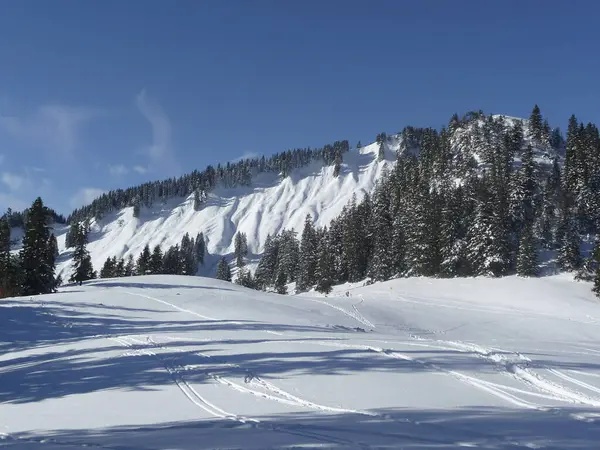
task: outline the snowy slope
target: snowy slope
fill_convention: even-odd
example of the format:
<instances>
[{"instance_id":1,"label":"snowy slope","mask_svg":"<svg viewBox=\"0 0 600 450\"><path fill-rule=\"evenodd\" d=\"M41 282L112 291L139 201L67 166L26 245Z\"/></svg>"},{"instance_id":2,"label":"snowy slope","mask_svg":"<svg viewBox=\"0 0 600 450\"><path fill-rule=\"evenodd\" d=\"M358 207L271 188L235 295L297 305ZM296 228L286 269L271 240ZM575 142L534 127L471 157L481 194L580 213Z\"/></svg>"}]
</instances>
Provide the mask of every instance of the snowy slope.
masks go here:
<instances>
[{"instance_id":1,"label":"snowy slope","mask_svg":"<svg viewBox=\"0 0 600 450\"><path fill-rule=\"evenodd\" d=\"M248 290L233 284L200 277L156 276L93 281L82 286L66 287L54 295L0 301L0 448L49 450L86 447L104 449L288 449L295 448L364 449L454 449L463 447L493 449L535 448L554 449L596 449L600 440L600 307L585 283L572 283L567 277L434 280L424 278L395 280L366 287L344 285L327 297L281 296Z\"/></svg>"},{"instance_id":2,"label":"snowy slope","mask_svg":"<svg viewBox=\"0 0 600 450\"><path fill-rule=\"evenodd\" d=\"M207 251L213 255L227 255L233 252L233 237L237 231L247 233L250 257L262 253L267 234L273 235L284 229L294 229L300 234L307 214L311 214L318 226L326 225L338 215L355 193L360 201L365 192L370 192L385 167L390 167L399 145L399 138L393 137L386 143L386 160L377 162L378 143L345 153L341 173L337 178L333 176L333 166L324 167L318 162L291 172L290 176L282 180L275 174L262 174L254 179L252 187L228 189L219 188L210 193L206 205L199 211L193 210L193 195L186 199L175 199L164 204L142 209L139 219L134 217L132 207L106 217L98 223L93 222L89 248L94 266L98 270L109 256L126 257L132 253L136 259L147 243L152 247L159 244L165 249L180 242L186 231L194 238L198 232L203 232L207 242ZM56 230L61 256L56 271L63 274L63 280L70 271L70 253L65 251L65 228ZM204 274L214 276L215 258L209 258Z\"/></svg>"}]
</instances>

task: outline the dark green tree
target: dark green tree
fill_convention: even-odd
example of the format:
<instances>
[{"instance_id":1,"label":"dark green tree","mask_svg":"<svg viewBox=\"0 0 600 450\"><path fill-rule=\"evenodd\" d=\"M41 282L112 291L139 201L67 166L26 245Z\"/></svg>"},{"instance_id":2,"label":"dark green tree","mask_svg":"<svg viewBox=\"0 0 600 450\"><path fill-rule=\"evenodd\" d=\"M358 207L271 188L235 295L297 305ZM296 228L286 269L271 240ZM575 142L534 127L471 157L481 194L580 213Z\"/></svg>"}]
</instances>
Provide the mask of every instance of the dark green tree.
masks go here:
<instances>
[{"instance_id":1,"label":"dark green tree","mask_svg":"<svg viewBox=\"0 0 600 450\"><path fill-rule=\"evenodd\" d=\"M87 249L88 239L87 232L81 224L75 224L73 229L75 249L73 253L73 259L72 264L73 268L73 272L69 280L70 282L74 282L82 285L83 282L94 278L94 270L92 264L90 253Z\"/></svg>"},{"instance_id":2,"label":"dark green tree","mask_svg":"<svg viewBox=\"0 0 600 450\"><path fill-rule=\"evenodd\" d=\"M248 249L247 238L246 234L238 231L235 236L234 241L234 255L236 259L236 265L239 269L245 266L245 262L244 258L248 255Z\"/></svg>"},{"instance_id":3,"label":"dark green tree","mask_svg":"<svg viewBox=\"0 0 600 450\"><path fill-rule=\"evenodd\" d=\"M521 231L519 242L519 247L517 259L517 275L524 277L533 277L537 276L539 271L538 264L537 249L536 240L534 236L532 223L527 223Z\"/></svg>"},{"instance_id":4,"label":"dark green tree","mask_svg":"<svg viewBox=\"0 0 600 450\"><path fill-rule=\"evenodd\" d=\"M226 258L222 257L219 262L217 268L216 278L222 280L231 282L232 278L231 270L229 265L225 259Z\"/></svg>"},{"instance_id":5,"label":"dark green tree","mask_svg":"<svg viewBox=\"0 0 600 450\"><path fill-rule=\"evenodd\" d=\"M23 271L22 284L22 295L34 295L50 293L56 291L57 281L54 274L55 268L55 252L53 248L49 220L51 216L48 209L44 205L39 196L28 210L27 221L20 257Z\"/></svg>"},{"instance_id":6,"label":"dark green tree","mask_svg":"<svg viewBox=\"0 0 600 450\"><path fill-rule=\"evenodd\" d=\"M148 244L146 244L142 252L138 258L136 265L137 273L139 275L146 275L151 273L150 263L151 257L150 249Z\"/></svg>"}]
</instances>

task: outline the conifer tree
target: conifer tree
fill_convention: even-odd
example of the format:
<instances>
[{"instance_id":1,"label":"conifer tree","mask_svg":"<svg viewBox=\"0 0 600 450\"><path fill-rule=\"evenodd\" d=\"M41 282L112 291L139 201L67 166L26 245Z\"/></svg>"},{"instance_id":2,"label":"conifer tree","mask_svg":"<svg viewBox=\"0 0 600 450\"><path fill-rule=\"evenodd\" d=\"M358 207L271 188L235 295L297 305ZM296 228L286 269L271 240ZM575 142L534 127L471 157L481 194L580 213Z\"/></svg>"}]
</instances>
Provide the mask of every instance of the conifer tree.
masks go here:
<instances>
[{"instance_id":1,"label":"conifer tree","mask_svg":"<svg viewBox=\"0 0 600 450\"><path fill-rule=\"evenodd\" d=\"M331 292L335 277L333 256L326 242L321 248L315 274L316 282L316 290L321 293L328 294Z\"/></svg>"},{"instance_id":2,"label":"conifer tree","mask_svg":"<svg viewBox=\"0 0 600 450\"><path fill-rule=\"evenodd\" d=\"M542 145L543 135L543 121L540 109L538 105L536 104L533 109L531 114L529 120L530 133L533 141L538 145Z\"/></svg>"},{"instance_id":3,"label":"conifer tree","mask_svg":"<svg viewBox=\"0 0 600 450\"><path fill-rule=\"evenodd\" d=\"M377 281L386 280L390 278L394 271L394 264L393 255L389 248L392 241L392 231L393 222L391 214L390 182L385 173L381 181L375 188L372 204L372 214L371 231L373 246L372 256L369 271L369 275L372 279Z\"/></svg>"},{"instance_id":4,"label":"conifer tree","mask_svg":"<svg viewBox=\"0 0 600 450\"><path fill-rule=\"evenodd\" d=\"M108 257L105 261L105 262L100 272L100 278L104 279L107 278L111 278L116 277L115 272L116 266L115 262L112 257Z\"/></svg>"},{"instance_id":5,"label":"conifer tree","mask_svg":"<svg viewBox=\"0 0 600 450\"><path fill-rule=\"evenodd\" d=\"M198 264L204 265L204 262L206 247L204 236L202 232L199 232L195 240L195 251L196 259Z\"/></svg>"},{"instance_id":6,"label":"conifer tree","mask_svg":"<svg viewBox=\"0 0 600 450\"><path fill-rule=\"evenodd\" d=\"M201 208L202 203L199 190L197 189L195 190L194 191L194 201L193 206L195 211L199 211Z\"/></svg>"},{"instance_id":7,"label":"conifer tree","mask_svg":"<svg viewBox=\"0 0 600 450\"><path fill-rule=\"evenodd\" d=\"M298 282L298 288L300 291L307 290L315 284L315 273L318 255L317 253L318 239L312 222L312 218L309 213L305 219L304 227L301 238L300 247L299 269Z\"/></svg>"},{"instance_id":8,"label":"conifer tree","mask_svg":"<svg viewBox=\"0 0 600 450\"><path fill-rule=\"evenodd\" d=\"M157 244L154 248L151 255L149 259L148 271L152 274L159 274L163 273L163 254L160 245Z\"/></svg>"},{"instance_id":9,"label":"conifer tree","mask_svg":"<svg viewBox=\"0 0 600 450\"><path fill-rule=\"evenodd\" d=\"M266 239L263 254L258 264L255 274L255 282L258 289L264 290L275 282L275 278L279 256L279 240L275 237L268 235Z\"/></svg>"},{"instance_id":10,"label":"conifer tree","mask_svg":"<svg viewBox=\"0 0 600 450\"><path fill-rule=\"evenodd\" d=\"M146 244L136 263L137 273L139 275L145 275L150 273L150 264L151 256L150 249L148 244Z\"/></svg>"},{"instance_id":11,"label":"conifer tree","mask_svg":"<svg viewBox=\"0 0 600 450\"><path fill-rule=\"evenodd\" d=\"M280 271L277 276L276 279L275 286L275 290L278 294L282 294L283 295L287 294L286 277L287 279L286 274L282 271Z\"/></svg>"},{"instance_id":12,"label":"conifer tree","mask_svg":"<svg viewBox=\"0 0 600 450\"><path fill-rule=\"evenodd\" d=\"M384 144L382 141L379 145L378 154L377 160L381 162L382 161L385 159L385 153Z\"/></svg>"},{"instance_id":13,"label":"conifer tree","mask_svg":"<svg viewBox=\"0 0 600 450\"><path fill-rule=\"evenodd\" d=\"M245 262L244 259L247 255L248 251L247 238L246 234L238 231L235 236L234 241L234 255L236 259L236 267L241 268L245 266Z\"/></svg>"},{"instance_id":14,"label":"conifer tree","mask_svg":"<svg viewBox=\"0 0 600 450\"><path fill-rule=\"evenodd\" d=\"M219 262L217 268L216 278L222 280L227 281L232 281L231 270L228 263L227 262L224 257L222 257Z\"/></svg>"},{"instance_id":15,"label":"conifer tree","mask_svg":"<svg viewBox=\"0 0 600 450\"><path fill-rule=\"evenodd\" d=\"M525 277L535 277L538 273L538 260L537 255L536 242L533 231L533 226L531 222L528 222L522 230L519 242L519 248L517 260L517 275Z\"/></svg>"},{"instance_id":16,"label":"conifer tree","mask_svg":"<svg viewBox=\"0 0 600 450\"><path fill-rule=\"evenodd\" d=\"M135 275L135 264L132 253L128 255L126 266L125 264L124 275L125 277L129 277Z\"/></svg>"},{"instance_id":17,"label":"conifer tree","mask_svg":"<svg viewBox=\"0 0 600 450\"><path fill-rule=\"evenodd\" d=\"M80 285L85 281L94 278L94 272L91 260L91 257L87 248L88 239L86 231L81 224L76 224L74 228L73 227L75 249L73 255L73 272L69 280L70 282L74 282Z\"/></svg>"},{"instance_id":18,"label":"conifer tree","mask_svg":"<svg viewBox=\"0 0 600 450\"><path fill-rule=\"evenodd\" d=\"M11 255L11 242L10 238L11 232L7 216L0 218L0 298L19 295L20 291L20 272L21 274L20 262L17 257Z\"/></svg>"},{"instance_id":19,"label":"conifer tree","mask_svg":"<svg viewBox=\"0 0 600 450\"><path fill-rule=\"evenodd\" d=\"M558 247L557 254L557 262L561 270L570 271L574 271L580 268L582 262L580 250L581 239L578 232L576 222L571 209L565 205L563 201L559 228L557 234Z\"/></svg>"},{"instance_id":20,"label":"conifer tree","mask_svg":"<svg viewBox=\"0 0 600 450\"><path fill-rule=\"evenodd\" d=\"M33 203L28 212L27 223L23 240L23 245L20 253L20 257L23 270L22 287L22 291L23 295L34 295L50 293L55 291L57 283L54 273L55 267L55 254L54 249L50 246L52 242L50 228L48 224L50 214L39 196Z\"/></svg>"},{"instance_id":21,"label":"conifer tree","mask_svg":"<svg viewBox=\"0 0 600 450\"><path fill-rule=\"evenodd\" d=\"M593 286L592 290L596 295L596 296L600 297L600 239L597 238L595 244L592 255L592 259L594 260L595 270L593 282Z\"/></svg>"}]
</instances>

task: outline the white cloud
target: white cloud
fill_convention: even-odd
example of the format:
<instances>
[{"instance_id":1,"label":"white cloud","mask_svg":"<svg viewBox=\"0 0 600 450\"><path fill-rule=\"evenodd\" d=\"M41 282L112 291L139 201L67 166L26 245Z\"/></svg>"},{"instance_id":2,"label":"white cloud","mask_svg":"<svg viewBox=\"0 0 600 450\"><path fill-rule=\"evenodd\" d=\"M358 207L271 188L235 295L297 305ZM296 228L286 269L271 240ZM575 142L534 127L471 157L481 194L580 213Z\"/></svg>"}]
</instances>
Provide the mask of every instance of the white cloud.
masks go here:
<instances>
[{"instance_id":1,"label":"white cloud","mask_svg":"<svg viewBox=\"0 0 600 450\"><path fill-rule=\"evenodd\" d=\"M255 158L259 156L258 153L254 152L247 152L242 155L230 161L233 162L238 162L247 159L251 159Z\"/></svg>"},{"instance_id":2,"label":"white cloud","mask_svg":"<svg viewBox=\"0 0 600 450\"><path fill-rule=\"evenodd\" d=\"M32 185L31 181L27 178L17 174L6 172L1 174L0 180L12 191L21 191L26 188L30 188Z\"/></svg>"},{"instance_id":3,"label":"white cloud","mask_svg":"<svg viewBox=\"0 0 600 450\"><path fill-rule=\"evenodd\" d=\"M72 153L79 144L82 126L96 114L92 110L81 108L76 108L60 105L45 105L38 108L33 114L23 117L0 115L0 129L13 138L31 145L55 152L66 154Z\"/></svg>"},{"instance_id":4,"label":"white cloud","mask_svg":"<svg viewBox=\"0 0 600 450\"><path fill-rule=\"evenodd\" d=\"M149 157L154 168L162 172L166 171L171 172L179 170L175 161L171 140L171 124L167 115L160 105L152 100L147 94L143 89L136 97L136 105L138 109L151 125L153 139L151 145L144 150Z\"/></svg>"},{"instance_id":5,"label":"white cloud","mask_svg":"<svg viewBox=\"0 0 600 450\"><path fill-rule=\"evenodd\" d=\"M71 199L70 202L70 206L74 209L88 204L101 195L106 192L102 189L88 187L80 189Z\"/></svg>"},{"instance_id":6,"label":"white cloud","mask_svg":"<svg viewBox=\"0 0 600 450\"><path fill-rule=\"evenodd\" d=\"M119 176L121 175L125 175L129 173L129 169L122 164L117 164L119 165L109 165L109 171L111 175Z\"/></svg>"},{"instance_id":7,"label":"white cloud","mask_svg":"<svg viewBox=\"0 0 600 450\"><path fill-rule=\"evenodd\" d=\"M133 167L133 170L141 174L148 172L148 170L147 168L142 166L137 165Z\"/></svg>"}]
</instances>

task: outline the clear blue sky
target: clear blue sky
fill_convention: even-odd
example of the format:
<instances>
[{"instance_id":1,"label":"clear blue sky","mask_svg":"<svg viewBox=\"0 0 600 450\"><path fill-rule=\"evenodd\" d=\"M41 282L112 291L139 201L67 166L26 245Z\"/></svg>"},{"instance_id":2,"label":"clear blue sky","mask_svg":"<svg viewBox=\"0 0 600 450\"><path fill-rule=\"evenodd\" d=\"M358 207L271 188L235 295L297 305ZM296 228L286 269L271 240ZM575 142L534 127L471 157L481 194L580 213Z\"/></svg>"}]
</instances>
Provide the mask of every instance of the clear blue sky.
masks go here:
<instances>
[{"instance_id":1,"label":"clear blue sky","mask_svg":"<svg viewBox=\"0 0 600 450\"><path fill-rule=\"evenodd\" d=\"M213 1L23 0L0 2L0 208L23 209L39 194L49 205L66 214L100 192L178 174L252 154L269 154L289 148L320 145L339 139L373 141L378 131L397 132L407 125L440 127L453 113L474 110L526 117L537 102L552 125L564 126L573 112L582 120L600 123L600 60L598 56L600 1L497 1L393 0Z\"/></svg>"}]
</instances>

